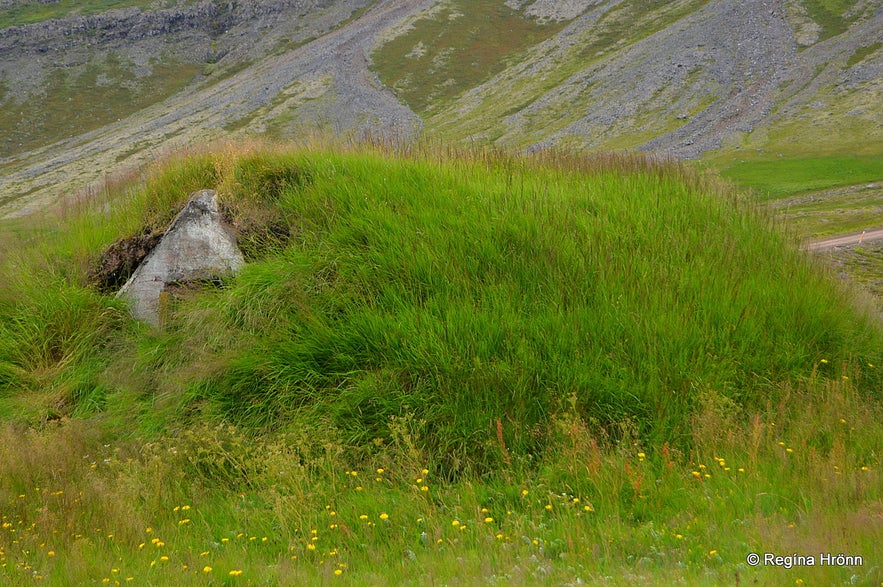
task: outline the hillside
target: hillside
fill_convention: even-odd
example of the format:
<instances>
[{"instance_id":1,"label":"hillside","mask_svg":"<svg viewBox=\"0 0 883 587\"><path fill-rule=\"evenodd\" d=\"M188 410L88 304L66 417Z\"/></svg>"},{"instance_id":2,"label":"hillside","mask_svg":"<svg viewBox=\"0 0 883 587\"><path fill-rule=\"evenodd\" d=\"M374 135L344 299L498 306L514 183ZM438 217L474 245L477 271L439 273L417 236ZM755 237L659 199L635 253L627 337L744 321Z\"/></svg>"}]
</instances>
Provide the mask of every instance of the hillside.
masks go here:
<instances>
[{"instance_id":1,"label":"hillside","mask_svg":"<svg viewBox=\"0 0 883 587\"><path fill-rule=\"evenodd\" d=\"M0 512L0 576L10 585L29 584L37 574L53 585L82 584L117 576L162 584L206 585L216 577L231 581L285 583L421 584L434 579L476 585L506 574L516 584L593 581L612 575L622 585L673 579L702 585L738 576L750 581L879 582L879 567L754 568L744 565L746 552L811 552L823 548L878 560L883 529L875 517L880 500L882 333L878 320L832 275L793 247L729 189L682 167L631 154L590 158L551 151L527 158L503 152L327 146L295 149L249 144L172 157L137 180L115 185L39 221L20 222L0 240ZM137 324L94 276L102 254L112 243L164 227L195 188L216 188L249 262L239 276L223 281L170 293L161 330Z\"/></svg>"},{"instance_id":2,"label":"hillside","mask_svg":"<svg viewBox=\"0 0 883 587\"><path fill-rule=\"evenodd\" d=\"M35 210L62 193L80 189L114 168L135 166L161 151L221 137L261 134L284 140L319 131L342 135L368 132L397 138L434 137L450 142L490 143L528 149L555 144L590 149L637 148L691 158L723 148L720 153L759 153L768 157L846 154L880 155L883 123L877 106L883 72L883 8L875 1L768 0L658 1L629 0L550 2L368 1L180 2L160 4L133 1L80 3L7 1L0 7L0 130L0 211Z\"/></svg>"}]
</instances>

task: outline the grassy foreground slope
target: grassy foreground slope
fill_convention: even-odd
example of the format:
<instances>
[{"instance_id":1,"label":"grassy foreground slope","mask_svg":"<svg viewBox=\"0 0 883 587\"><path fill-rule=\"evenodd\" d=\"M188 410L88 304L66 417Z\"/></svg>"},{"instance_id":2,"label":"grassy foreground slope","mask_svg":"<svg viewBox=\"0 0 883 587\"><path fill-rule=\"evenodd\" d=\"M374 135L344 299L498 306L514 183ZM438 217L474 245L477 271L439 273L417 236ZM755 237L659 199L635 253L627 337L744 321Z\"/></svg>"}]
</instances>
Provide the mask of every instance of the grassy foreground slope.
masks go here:
<instances>
[{"instance_id":1,"label":"grassy foreground slope","mask_svg":"<svg viewBox=\"0 0 883 587\"><path fill-rule=\"evenodd\" d=\"M680 167L637 156L577 157L548 151L526 159L502 153L402 152L376 147L299 149L232 147L166 161L141 181L116 186L39 227L5 228L0 247L0 414L6 422L0 457L0 576L14 584L84 584L98 581L185 585L332 582L359 584L592 582L608 575L624 583L730 581L734 574L771 585L810 580L880 584L881 524L881 329L846 291L731 192ZM164 226L195 188L216 187L250 262L240 275L222 284L185 292L169 303L161 332L133 324L120 301L88 284L88 275L102 251L114 240ZM747 553L768 551L782 554L831 552L865 557L861 566L789 569L746 566Z\"/></svg>"}]
</instances>

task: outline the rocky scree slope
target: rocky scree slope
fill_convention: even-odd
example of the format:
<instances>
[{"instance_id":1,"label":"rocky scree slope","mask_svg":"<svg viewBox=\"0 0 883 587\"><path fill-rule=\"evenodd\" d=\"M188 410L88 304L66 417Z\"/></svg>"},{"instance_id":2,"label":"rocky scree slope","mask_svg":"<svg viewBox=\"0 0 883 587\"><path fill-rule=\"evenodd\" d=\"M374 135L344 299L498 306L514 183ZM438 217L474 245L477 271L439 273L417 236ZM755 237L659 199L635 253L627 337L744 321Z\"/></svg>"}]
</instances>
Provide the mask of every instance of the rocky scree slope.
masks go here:
<instances>
[{"instance_id":1,"label":"rocky scree slope","mask_svg":"<svg viewBox=\"0 0 883 587\"><path fill-rule=\"evenodd\" d=\"M524 57L426 120L428 129L450 137L465 137L527 147L566 144L587 148L639 148L664 152L679 157L696 157L704 152L729 146L771 147L806 151L824 150L824 145L806 143L811 140L883 145L883 109L879 108L883 63L883 9L880 2L853 2L834 19L846 29L823 39L821 27L809 18L805 2L778 0L678 0L674 2L597 1L556 36L530 49Z\"/></svg>"}]
</instances>

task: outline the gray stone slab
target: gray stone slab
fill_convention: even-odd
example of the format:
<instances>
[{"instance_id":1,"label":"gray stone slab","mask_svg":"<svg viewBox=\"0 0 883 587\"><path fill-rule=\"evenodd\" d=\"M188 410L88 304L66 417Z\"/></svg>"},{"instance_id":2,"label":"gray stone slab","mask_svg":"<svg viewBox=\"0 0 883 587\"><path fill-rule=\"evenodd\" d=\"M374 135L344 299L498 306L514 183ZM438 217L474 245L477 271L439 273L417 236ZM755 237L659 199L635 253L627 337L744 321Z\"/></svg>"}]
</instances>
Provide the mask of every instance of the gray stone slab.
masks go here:
<instances>
[{"instance_id":1,"label":"gray stone slab","mask_svg":"<svg viewBox=\"0 0 883 587\"><path fill-rule=\"evenodd\" d=\"M203 190L193 194L190 200L165 232L160 242L144 260L117 295L130 301L133 317L159 327L163 293L168 285L174 283L185 283L217 278L235 274L244 264L244 258L236 243L235 235L223 224L219 211L216 193L212 190Z\"/></svg>"}]
</instances>

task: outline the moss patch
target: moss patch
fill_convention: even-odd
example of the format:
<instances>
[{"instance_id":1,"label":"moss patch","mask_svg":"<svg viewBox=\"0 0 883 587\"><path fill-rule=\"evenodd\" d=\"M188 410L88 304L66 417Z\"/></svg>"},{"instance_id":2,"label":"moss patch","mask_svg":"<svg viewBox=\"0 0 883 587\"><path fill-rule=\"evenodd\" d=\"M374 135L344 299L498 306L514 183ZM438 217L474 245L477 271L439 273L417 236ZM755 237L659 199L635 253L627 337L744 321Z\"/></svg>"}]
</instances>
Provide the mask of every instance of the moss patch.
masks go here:
<instances>
[{"instance_id":1,"label":"moss patch","mask_svg":"<svg viewBox=\"0 0 883 587\"><path fill-rule=\"evenodd\" d=\"M97 59L78 72L69 74L59 69L52 72L44 86L45 92L40 99L32 98L20 101L8 93L0 94L0 128L4 137L0 143L0 157L9 156L95 129L130 115L175 93L189 83L200 70L200 66L169 60L155 62L149 75L139 78L134 72L134 67L111 55L103 59Z\"/></svg>"}]
</instances>

